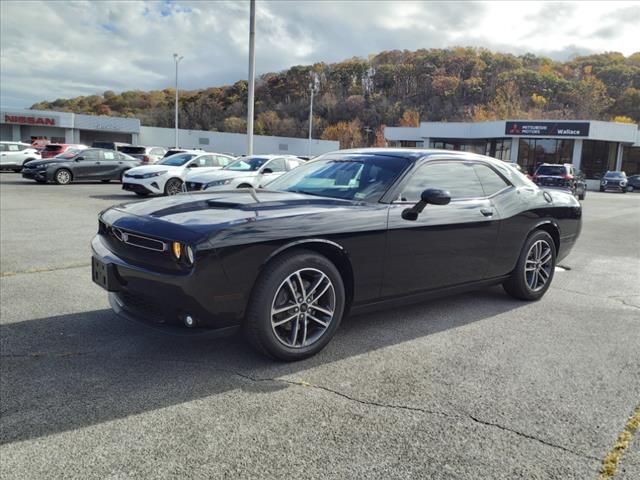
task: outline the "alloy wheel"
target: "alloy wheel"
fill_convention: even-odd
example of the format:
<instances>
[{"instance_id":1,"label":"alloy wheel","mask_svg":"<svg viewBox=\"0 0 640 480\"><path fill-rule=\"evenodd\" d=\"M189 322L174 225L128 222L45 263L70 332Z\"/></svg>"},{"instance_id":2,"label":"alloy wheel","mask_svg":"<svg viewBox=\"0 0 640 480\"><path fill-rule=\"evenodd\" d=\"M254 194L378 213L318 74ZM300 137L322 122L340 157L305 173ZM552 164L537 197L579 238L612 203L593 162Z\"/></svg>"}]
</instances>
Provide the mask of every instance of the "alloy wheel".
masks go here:
<instances>
[{"instance_id":1,"label":"alloy wheel","mask_svg":"<svg viewBox=\"0 0 640 480\"><path fill-rule=\"evenodd\" d=\"M296 271L288 276L280 285L277 290L272 303L270 316L272 329L277 339L286 346L292 348L305 348L317 342L327 331L334 318L336 306L336 295L334 286L329 277L319 269L305 268Z\"/></svg>"},{"instance_id":2,"label":"alloy wheel","mask_svg":"<svg viewBox=\"0 0 640 480\"><path fill-rule=\"evenodd\" d=\"M546 240L541 239L533 243L528 252L524 272L526 285L533 291L536 292L543 289L551 276L553 265L553 255L552 248Z\"/></svg>"},{"instance_id":3,"label":"alloy wheel","mask_svg":"<svg viewBox=\"0 0 640 480\"><path fill-rule=\"evenodd\" d=\"M59 184L66 184L70 182L71 178L70 173L66 170L59 170L56 175L56 179Z\"/></svg>"},{"instance_id":4,"label":"alloy wheel","mask_svg":"<svg viewBox=\"0 0 640 480\"><path fill-rule=\"evenodd\" d=\"M174 195L178 194L182 192L182 182L178 181L179 180L171 179L173 180L169 180L166 187L166 191L167 195Z\"/></svg>"}]
</instances>

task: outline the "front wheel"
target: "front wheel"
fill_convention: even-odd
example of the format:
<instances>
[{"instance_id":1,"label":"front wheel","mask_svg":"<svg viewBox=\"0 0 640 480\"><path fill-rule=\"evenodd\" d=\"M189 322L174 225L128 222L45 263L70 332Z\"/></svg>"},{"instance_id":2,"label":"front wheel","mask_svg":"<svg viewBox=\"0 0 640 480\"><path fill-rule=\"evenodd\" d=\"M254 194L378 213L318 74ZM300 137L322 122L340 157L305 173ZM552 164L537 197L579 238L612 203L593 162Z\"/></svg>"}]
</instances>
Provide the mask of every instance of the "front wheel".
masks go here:
<instances>
[{"instance_id":1,"label":"front wheel","mask_svg":"<svg viewBox=\"0 0 640 480\"><path fill-rule=\"evenodd\" d=\"M604 187L600 187L599 190L600 192L604 192L605 190L605 188Z\"/></svg>"},{"instance_id":2,"label":"front wheel","mask_svg":"<svg viewBox=\"0 0 640 480\"><path fill-rule=\"evenodd\" d=\"M254 287L245 318L245 333L251 344L260 351L272 357L287 361L301 360L317 353L325 347L334 335L342 319L345 306L345 292L342 277L333 263L325 257L310 251L297 251L278 257L267 265Z\"/></svg>"},{"instance_id":3,"label":"front wheel","mask_svg":"<svg viewBox=\"0 0 640 480\"><path fill-rule=\"evenodd\" d=\"M55 174L54 179L57 184L61 185L65 185L70 183L72 179L72 175L70 171L66 169L59 169Z\"/></svg>"},{"instance_id":4,"label":"front wheel","mask_svg":"<svg viewBox=\"0 0 640 480\"><path fill-rule=\"evenodd\" d=\"M165 195L169 195L169 196L178 194L182 192L182 186L183 182L177 178L171 178L166 182L165 187Z\"/></svg>"},{"instance_id":5,"label":"front wheel","mask_svg":"<svg viewBox=\"0 0 640 480\"><path fill-rule=\"evenodd\" d=\"M583 189L581 193L578 195L578 199L582 201L583 200L585 200L586 196L586 189L587 188Z\"/></svg>"},{"instance_id":6,"label":"front wheel","mask_svg":"<svg viewBox=\"0 0 640 480\"><path fill-rule=\"evenodd\" d=\"M555 269L556 249L553 239L546 231L537 230L528 237L524 245L515 268L510 277L503 284L505 291L513 297L523 300L538 300L546 293L552 281Z\"/></svg>"}]
</instances>

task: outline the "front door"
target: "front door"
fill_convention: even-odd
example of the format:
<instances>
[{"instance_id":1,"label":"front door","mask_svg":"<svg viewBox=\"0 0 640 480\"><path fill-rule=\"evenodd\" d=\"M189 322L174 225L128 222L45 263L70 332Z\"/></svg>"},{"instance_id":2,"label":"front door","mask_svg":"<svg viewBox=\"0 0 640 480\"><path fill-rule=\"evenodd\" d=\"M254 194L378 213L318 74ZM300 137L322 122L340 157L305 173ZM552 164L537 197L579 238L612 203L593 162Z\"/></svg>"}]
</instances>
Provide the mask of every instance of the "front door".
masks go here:
<instances>
[{"instance_id":1,"label":"front door","mask_svg":"<svg viewBox=\"0 0 640 480\"><path fill-rule=\"evenodd\" d=\"M101 178L102 160L103 160L101 151L93 149L82 150L76 157L74 168L74 179L80 180L81 179L88 180Z\"/></svg>"},{"instance_id":2,"label":"front door","mask_svg":"<svg viewBox=\"0 0 640 480\"><path fill-rule=\"evenodd\" d=\"M484 191L471 162L449 160L438 162L430 161L418 166L402 187L397 201L390 206L389 212L383 296L396 296L422 292L484 279L493 256L499 229L499 215ZM451 202L447 205L427 205L416 221L402 219L402 211L419 201L421 192L428 188L437 188L447 190L451 193Z\"/></svg>"}]
</instances>

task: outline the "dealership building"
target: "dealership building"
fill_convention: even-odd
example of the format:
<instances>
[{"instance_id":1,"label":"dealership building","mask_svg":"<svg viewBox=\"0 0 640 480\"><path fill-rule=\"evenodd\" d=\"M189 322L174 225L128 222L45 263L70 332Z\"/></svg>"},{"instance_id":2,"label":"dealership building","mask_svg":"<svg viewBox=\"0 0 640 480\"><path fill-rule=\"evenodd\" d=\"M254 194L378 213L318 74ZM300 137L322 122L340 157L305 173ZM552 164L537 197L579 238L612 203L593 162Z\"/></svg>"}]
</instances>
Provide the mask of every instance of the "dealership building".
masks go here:
<instances>
[{"instance_id":1,"label":"dealership building","mask_svg":"<svg viewBox=\"0 0 640 480\"><path fill-rule=\"evenodd\" d=\"M21 109L2 109L0 111L0 141L20 141L31 143L36 140L44 139L52 143L82 144L90 146L94 141L109 141L129 143L137 145L173 147L175 142L175 129L142 126L139 119L105 116L86 115L62 112ZM207 151L224 152L238 155L247 153L247 139L245 134L178 129L178 145L183 148L200 148ZM313 139L310 146L308 139L300 138L265 136L257 135L254 138L254 152L264 154L317 155L339 149L339 142Z\"/></svg>"},{"instance_id":2,"label":"dealership building","mask_svg":"<svg viewBox=\"0 0 640 480\"><path fill-rule=\"evenodd\" d=\"M468 151L487 155L507 161L516 162L528 173L533 173L537 165L544 163L571 163L585 174L591 186L596 186L601 175L608 170L624 170L628 175L640 174L640 132L638 125L590 120L580 121L548 121L507 120L474 123L466 122L423 122L417 127L385 127L385 136L388 146L395 146L419 148L433 148Z\"/></svg>"}]
</instances>

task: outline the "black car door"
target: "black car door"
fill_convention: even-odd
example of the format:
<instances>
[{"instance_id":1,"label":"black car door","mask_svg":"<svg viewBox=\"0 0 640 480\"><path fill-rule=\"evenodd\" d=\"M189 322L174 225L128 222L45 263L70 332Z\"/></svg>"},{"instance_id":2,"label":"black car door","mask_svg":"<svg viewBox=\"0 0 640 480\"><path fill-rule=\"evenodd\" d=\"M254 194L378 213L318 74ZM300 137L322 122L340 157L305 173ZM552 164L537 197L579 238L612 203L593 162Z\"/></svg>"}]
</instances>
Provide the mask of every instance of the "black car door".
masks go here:
<instances>
[{"instance_id":1,"label":"black car door","mask_svg":"<svg viewBox=\"0 0 640 480\"><path fill-rule=\"evenodd\" d=\"M383 296L396 296L441 288L485 279L493 256L499 229L499 215L484 190L474 169L475 162L448 160L430 161L416 167L399 188L398 200L390 205L389 212ZM437 188L450 191L452 201L447 205L428 205L415 221L402 219L402 211L419 201L421 192L428 188Z\"/></svg>"},{"instance_id":2,"label":"black car door","mask_svg":"<svg viewBox=\"0 0 640 480\"><path fill-rule=\"evenodd\" d=\"M96 179L96 173L100 166L102 159L101 151L96 149L88 149L80 152L74 159L73 170L74 179Z\"/></svg>"},{"instance_id":3,"label":"black car door","mask_svg":"<svg viewBox=\"0 0 640 480\"><path fill-rule=\"evenodd\" d=\"M102 153L102 159L96 169L96 179L106 180L109 179L115 180L120 178L119 172L122 167L122 154L113 150L104 150Z\"/></svg>"}]
</instances>

